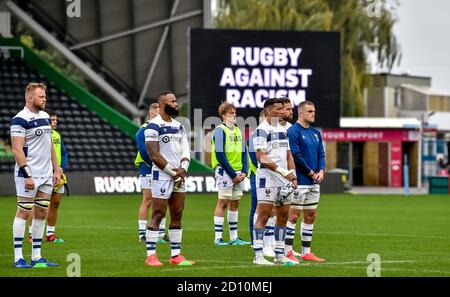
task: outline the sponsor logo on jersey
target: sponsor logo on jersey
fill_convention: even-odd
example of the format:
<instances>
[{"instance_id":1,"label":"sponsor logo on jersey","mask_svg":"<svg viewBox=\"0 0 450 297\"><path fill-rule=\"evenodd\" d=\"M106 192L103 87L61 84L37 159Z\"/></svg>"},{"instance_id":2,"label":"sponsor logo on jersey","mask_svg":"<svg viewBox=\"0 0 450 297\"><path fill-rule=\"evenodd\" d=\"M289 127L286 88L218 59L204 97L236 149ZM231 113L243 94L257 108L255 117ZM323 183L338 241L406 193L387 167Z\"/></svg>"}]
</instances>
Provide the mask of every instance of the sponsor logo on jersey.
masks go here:
<instances>
[{"instance_id":1,"label":"sponsor logo on jersey","mask_svg":"<svg viewBox=\"0 0 450 297\"><path fill-rule=\"evenodd\" d=\"M41 136L43 134L43 130L42 129L38 129L35 131L35 135L37 136ZM38 124L36 123L35 123L36 125Z\"/></svg>"},{"instance_id":2,"label":"sponsor logo on jersey","mask_svg":"<svg viewBox=\"0 0 450 297\"><path fill-rule=\"evenodd\" d=\"M242 140L242 137L238 135L230 135L228 138L230 142L237 142Z\"/></svg>"},{"instance_id":3,"label":"sponsor logo on jersey","mask_svg":"<svg viewBox=\"0 0 450 297\"><path fill-rule=\"evenodd\" d=\"M287 147L288 145L288 143L286 142L273 142L272 144L272 148L275 149L277 149L281 147Z\"/></svg>"},{"instance_id":4,"label":"sponsor logo on jersey","mask_svg":"<svg viewBox=\"0 0 450 297\"><path fill-rule=\"evenodd\" d=\"M163 136L163 138L161 140L162 142L167 143L171 141L180 141L181 137L181 134L173 134L175 135L167 136Z\"/></svg>"}]
</instances>

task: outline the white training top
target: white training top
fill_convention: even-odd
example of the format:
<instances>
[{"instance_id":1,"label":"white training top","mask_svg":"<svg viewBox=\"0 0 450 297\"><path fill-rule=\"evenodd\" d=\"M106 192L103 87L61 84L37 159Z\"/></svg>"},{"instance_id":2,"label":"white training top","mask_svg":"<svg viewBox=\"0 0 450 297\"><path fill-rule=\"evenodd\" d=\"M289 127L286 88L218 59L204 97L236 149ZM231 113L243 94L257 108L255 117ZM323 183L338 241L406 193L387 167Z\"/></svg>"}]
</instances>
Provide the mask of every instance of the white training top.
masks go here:
<instances>
[{"instance_id":1,"label":"white training top","mask_svg":"<svg viewBox=\"0 0 450 297\"><path fill-rule=\"evenodd\" d=\"M32 177L51 177L53 174L53 168L51 160L51 148L53 144L51 136L52 132L49 115L43 111L36 113L31 112L26 106L24 109L18 113L12 118L10 127L11 137L24 137L25 140L23 149L26 157L26 163L30 170ZM15 164L15 176L24 177L19 171L17 163Z\"/></svg>"},{"instance_id":2,"label":"white training top","mask_svg":"<svg viewBox=\"0 0 450 297\"><path fill-rule=\"evenodd\" d=\"M277 126L272 126L266 120L260 124L255 131L256 135L253 139L253 143L255 151L259 150L263 150L267 152L267 156L277 165L285 169L288 169L287 158L287 153L290 149L286 130L278 124ZM265 168L260 162L256 175L257 185L259 188L274 187L280 187L288 183L288 180L286 179L278 173Z\"/></svg>"},{"instance_id":3,"label":"white training top","mask_svg":"<svg viewBox=\"0 0 450 297\"><path fill-rule=\"evenodd\" d=\"M158 116L151 120L147 126L144 133L145 135L145 142L154 141L158 141L161 154L170 165L175 168L180 168L181 159L186 158L190 160L190 148L186 131L183 125L174 119L170 122L165 122L159 114ZM152 172L153 176L153 180L170 180L173 178L163 171L153 163Z\"/></svg>"},{"instance_id":4,"label":"white training top","mask_svg":"<svg viewBox=\"0 0 450 297\"><path fill-rule=\"evenodd\" d=\"M284 126L280 124L280 128L281 126L287 133L287 131L291 126L292 128L292 124L291 123L286 121Z\"/></svg>"}]
</instances>

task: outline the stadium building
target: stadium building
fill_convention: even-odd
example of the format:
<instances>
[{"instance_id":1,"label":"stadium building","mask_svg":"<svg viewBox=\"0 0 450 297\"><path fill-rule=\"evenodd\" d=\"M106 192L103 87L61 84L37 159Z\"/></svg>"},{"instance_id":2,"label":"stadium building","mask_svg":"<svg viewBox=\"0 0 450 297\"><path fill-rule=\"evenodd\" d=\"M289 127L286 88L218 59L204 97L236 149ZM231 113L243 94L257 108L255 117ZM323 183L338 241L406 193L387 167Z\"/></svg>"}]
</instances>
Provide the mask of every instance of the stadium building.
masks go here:
<instances>
[{"instance_id":1,"label":"stadium building","mask_svg":"<svg viewBox=\"0 0 450 297\"><path fill-rule=\"evenodd\" d=\"M13 184L12 171L15 163L12 152L9 131L10 118L23 107L24 86L31 81L44 82L47 86L48 107L54 109L60 116L59 128L70 155L68 174L73 194L106 193L131 193L140 192L139 180L133 162L137 151L134 136L140 125L145 119L148 106L160 91L166 89L173 90L179 100L182 110L187 101L187 55L186 48L188 28L207 27L209 20L209 9L208 1L143 2L117 1L82 1L79 8L64 1L30 1L0 1L0 8L0 149L0 180ZM54 49L83 73L96 91L94 95L86 87L72 80L51 65L33 49L13 35L13 29L19 23L40 38L33 43L45 44ZM190 168L191 174L188 190L201 192L210 187L206 178L212 171L207 167L193 158ZM15 195L14 187L1 187L0 195Z\"/></svg>"},{"instance_id":2,"label":"stadium building","mask_svg":"<svg viewBox=\"0 0 450 297\"><path fill-rule=\"evenodd\" d=\"M399 75L384 73L372 74L373 85L365 90L366 112L366 116L371 117L385 117L408 118L415 117L421 124L421 168L422 182L428 185L429 178L435 176L448 176L448 170L439 165L440 160L446 161L448 155L450 144L450 128L449 124L450 114L450 93L434 89L431 85L432 81L431 77L421 76L414 76L406 74Z\"/></svg>"},{"instance_id":3,"label":"stadium building","mask_svg":"<svg viewBox=\"0 0 450 297\"><path fill-rule=\"evenodd\" d=\"M409 168L408 178L410 186L420 187L421 180L420 171L420 134L421 124L416 118L383 118L341 118L340 129L323 129L323 138L326 144L327 168L343 168L349 170L348 179L349 186L402 187L404 183L405 165Z\"/></svg>"}]
</instances>

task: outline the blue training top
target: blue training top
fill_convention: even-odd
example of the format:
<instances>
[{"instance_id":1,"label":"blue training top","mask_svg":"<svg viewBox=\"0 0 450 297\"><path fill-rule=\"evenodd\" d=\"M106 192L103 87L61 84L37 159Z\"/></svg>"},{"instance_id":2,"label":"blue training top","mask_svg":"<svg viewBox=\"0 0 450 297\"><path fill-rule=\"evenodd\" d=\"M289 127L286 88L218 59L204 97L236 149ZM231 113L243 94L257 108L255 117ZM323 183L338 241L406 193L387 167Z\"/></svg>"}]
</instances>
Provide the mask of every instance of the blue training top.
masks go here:
<instances>
[{"instance_id":1,"label":"blue training top","mask_svg":"<svg viewBox=\"0 0 450 297\"><path fill-rule=\"evenodd\" d=\"M293 126L288 129L288 136L290 148L295 162L298 185L313 185L314 183L313 179L307 175L311 170L317 172L321 170L325 170L326 166L325 152L320 132L316 129L312 127L306 128L302 127L297 121Z\"/></svg>"},{"instance_id":2,"label":"blue training top","mask_svg":"<svg viewBox=\"0 0 450 297\"><path fill-rule=\"evenodd\" d=\"M145 125L146 126L141 126L141 127L137 132L135 136L137 147L141 157L144 161L146 163L140 163L139 168L139 174L143 176L145 176L152 173L152 162L147 150L145 141L145 137L144 132L147 126Z\"/></svg>"},{"instance_id":3,"label":"blue training top","mask_svg":"<svg viewBox=\"0 0 450 297\"><path fill-rule=\"evenodd\" d=\"M251 133L249 137L247 142L250 161L254 167L254 168L258 168L258 163L256 155L256 152L254 148L253 142L253 138L256 137L256 130L255 132ZM252 174L255 175L257 174L254 172L250 172L250 177Z\"/></svg>"},{"instance_id":4,"label":"blue training top","mask_svg":"<svg viewBox=\"0 0 450 297\"><path fill-rule=\"evenodd\" d=\"M68 166L68 153L64 144L62 137L61 138L61 163L60 167L64 170L62 171L66 171L66 170Z\"/></svg>"}]
</instances>

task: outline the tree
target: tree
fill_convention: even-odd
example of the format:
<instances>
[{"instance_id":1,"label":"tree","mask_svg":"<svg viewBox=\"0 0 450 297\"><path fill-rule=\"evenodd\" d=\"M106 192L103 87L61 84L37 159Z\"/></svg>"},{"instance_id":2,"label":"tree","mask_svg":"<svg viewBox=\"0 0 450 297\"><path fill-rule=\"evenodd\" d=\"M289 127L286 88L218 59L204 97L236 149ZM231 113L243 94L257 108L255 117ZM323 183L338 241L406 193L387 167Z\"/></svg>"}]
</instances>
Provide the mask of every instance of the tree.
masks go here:
<instances>
[{"instance_id":1,"label":"tree","mask_svg":"<svg viewBox=\"0 0 450 297\"><path fill-rule=\"evenodd\" d=\"M15 27L15 35L20 37L21 42L29 48L34 51L56 69L71 79L85 88L89 88L86 77L74 65L69 62L58 52L54 49L50 47L47 43L39 39L31 30L27 28L19 21Z\"/></svg>"},{"instance_id":2,"label":"tree","mask_svg":"<svg viewBox=\"0 0 450 297\"><path fill-rule=\"evenodd\" d=\"M218 13L215 19L215 28L290 30L337 31L341 32L341 63L342 67L341 84L341 115L346 116L362 116L364 112L363 89L371 84L370 76L366 75L370 68L367 58L370 53L376 53L378 66L390 70L394 64L400 57L399 46L393 33L393 27L395 20L393 12L399 3L390 1L393 4L389 8L385 0L249 0L245 1L233 0L218 0Z\"/></svg>"}]
</instances>

